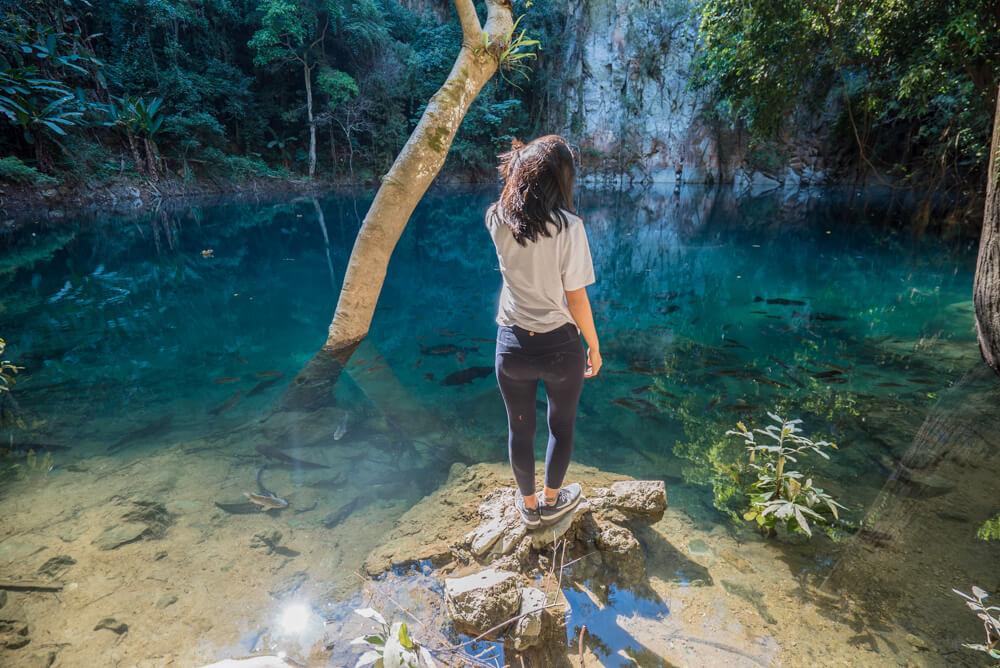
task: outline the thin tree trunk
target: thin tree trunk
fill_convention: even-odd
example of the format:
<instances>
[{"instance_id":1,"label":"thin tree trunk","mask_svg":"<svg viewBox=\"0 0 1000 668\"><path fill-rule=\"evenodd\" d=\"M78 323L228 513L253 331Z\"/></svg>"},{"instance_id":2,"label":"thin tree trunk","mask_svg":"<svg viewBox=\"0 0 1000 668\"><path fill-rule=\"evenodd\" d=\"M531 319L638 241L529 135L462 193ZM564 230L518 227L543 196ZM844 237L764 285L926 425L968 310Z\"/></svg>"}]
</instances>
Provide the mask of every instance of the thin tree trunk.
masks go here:
<instances>
[{"instance_id":1,"label":"thin tree trunk","mask_svg":"<svg viewBox=\"0 0 1000 668\"><path fill-rule=\"evenodd\" d=\"M975 275L973 293L976 317L976 329L980 350L985 361L995 373L1000 374L1000 89L998 89L997 103L989 158L988 179L984 217Z\"/></svg>"},{"instance_id":2,"label":"thin tree trunk","mask_svg":"<svg viewBox=\"0 0 1000 668\"><path fill-rule=\"evenodd\" d=\"M156 157L155 153L148 138L144 138L144 147L146 155L150 177L154 182L158 181L159 176Z\"/></svg>"},{"instance_id":3,"label":"thin tree trunk","mask_svg":"<svg viewBox=\"0 0 1000 668\"><path fill-rule=\"evenodd\" d=\"M332 122L329 124L330 142L330 154L333 174L336 175L338 165L337 164L336 144L335 143L334 126Z\"/></svg>"},{"instance_id":4,"label":"thin tree trunk","mask_svg":"<svg viewBox=\"0 0 1000 668\"><path fill-rule=\"evenodd\" d=\"M344 365L367 334L384 279L391 254L414 209L443 164L462 119L483 86L496 72L499 55L512 28L510 0L487 0L488 17L485 28L489 49L482 48L484 29L480 23L472 0L454 0L463 32L463 44L447 80L429 102L418 124L382 182L355 241L327 341L293 381L278 404L284 410L306 410L332 402L332 390Z\"/></svg>"},{"instance_id":5,"label":"thin tree trunk","mask_svg":"<svg viewBox=\"0 0 1000 668\"><path fill-rule=\"evenodd\" d=\"M311 69L307 62L303 61L304 70L305 86L307 102L307 114L310 134L309 157L309 166L308 173L311 180L314 176L316 163L316 125L313 114L313 110L311 84Z\"/></svg>"},{"instance_id":6,"label":"thin tree trunk","mask_svg":"<svg viewBox=\"0 0 1000 668\"><path fill-rule=\"evenodd\" d=\"M136 169L139 175L142 176L143 172L146 171L146 166L144 162L141 158L136 145L135 140L131 132L127 132L126 136Z\"/></svg>"}]
</instances>

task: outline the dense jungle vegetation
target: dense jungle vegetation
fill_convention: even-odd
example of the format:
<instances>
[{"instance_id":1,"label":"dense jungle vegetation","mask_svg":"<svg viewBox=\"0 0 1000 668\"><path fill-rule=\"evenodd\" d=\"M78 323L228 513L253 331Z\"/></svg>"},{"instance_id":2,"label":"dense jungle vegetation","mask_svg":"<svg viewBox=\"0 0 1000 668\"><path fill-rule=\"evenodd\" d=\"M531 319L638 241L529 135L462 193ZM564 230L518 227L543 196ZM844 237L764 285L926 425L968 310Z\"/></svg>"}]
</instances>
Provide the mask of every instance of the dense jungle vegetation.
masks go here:
<instances>
[{"instance_id":1,"label":"dense jungle vegetation","mask_svg":"<svg viewBox=\"0 0 1000 668\"><path fill-rule=\"evenodd\" d=\"M306 175L366 182L384 172L414 126L427 101L445 77L461 44L461 30L448 2L428 3L451 17L442 22L428 12L413 12L394 0L123 0L111 3L88 0L4 0L0 20L0 113L7 119L0 131L0 180L90 182L123 175L147 180ZM853 176L973 195L982 190L1000 63L1000 2L985 0L887 0L883 2L804 0L747 3L740 0L705 0L663 3L635 0L645 20L659 13L699 25L701 49L692 86L707 88L713 97L704 114L747 128L751 151L773 146L799 115L828 113L843 153L858 167ZM575 132L562 92L571 74L565 64L569 31L603 29L569 21L569 0L517 1L513 10L530 37L541 42L531 78L495 77L473 105L451 150L446 172L472 180L492 177L493 155L511 139L556 130ZM643 42L642 75L661 81L663 59L647 50L669 50L672 41L667 34ZM649 21L650 38L663 31L665 22Z\"/></svg>"}]
</instances>

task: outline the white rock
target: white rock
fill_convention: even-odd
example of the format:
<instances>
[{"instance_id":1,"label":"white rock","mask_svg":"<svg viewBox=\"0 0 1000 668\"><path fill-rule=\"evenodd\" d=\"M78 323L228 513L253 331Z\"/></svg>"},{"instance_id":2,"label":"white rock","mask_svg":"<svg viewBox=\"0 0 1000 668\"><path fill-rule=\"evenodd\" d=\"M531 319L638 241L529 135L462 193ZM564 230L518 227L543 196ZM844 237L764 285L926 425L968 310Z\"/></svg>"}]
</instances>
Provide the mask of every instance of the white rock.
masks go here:
<instances>
[{"instance_id":1,"label":"white rock","mask_svg":"<svg viewBox=\"0 0 1000 668\"><path fill-rule=\"evenodd\" d=\"M445 583L445 597L448 611L459 630L465 630L476 634L481 633L517 615L521 601L521 594L518 585L519 576L513 572L496 570L491 568L469 576L457 578L446 578Z\"/></svg>"}]
</instances>

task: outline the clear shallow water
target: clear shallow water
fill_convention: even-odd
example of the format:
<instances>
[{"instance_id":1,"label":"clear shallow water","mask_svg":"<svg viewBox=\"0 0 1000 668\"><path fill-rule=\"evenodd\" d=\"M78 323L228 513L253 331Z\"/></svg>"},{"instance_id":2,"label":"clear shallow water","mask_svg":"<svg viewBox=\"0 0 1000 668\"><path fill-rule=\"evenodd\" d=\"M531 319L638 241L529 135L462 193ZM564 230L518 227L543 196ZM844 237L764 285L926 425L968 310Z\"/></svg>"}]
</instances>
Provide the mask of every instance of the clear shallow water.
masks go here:
<instances>
[{"instance_id":1,"label":"clear shallow water","mask_svg":"<svg viewBox=\"0 0 1000 668\"><path fill-rule=\"evenodd\" d=\"M957 643L979 641L977 628L949 589L977 584L995 592L998 549L973 538L976 527L1000 509L995 483L997 383L980 369L970 306L975 244L911 238L884 224L888 209L877 197L823 190L788 198L773 194L736 199L727 191L690 188L634 194L584 192L578 209L586 221L599 282L591 291L606 364L600 378L587 383L581 404L576 460L606 470L667 480L671 504L703 532L725 525L710 486L741 454L741 444L723 435L738 420L762 425L766 409L805 419L806 432L841 444L831 462L807 462L826 489L851 508L849 523L866 526L867 538L838 545L821 536L808 545L774 545L771 552L789 560L788 576L858 602L861 629L896 622L946 654L924 652L927 663L973 661ZM176 463L180 475L218 460L221 451L252 472L259 455L238 443L248 424L268 415L287 383L323 343L358 222L369 201L335 197L273 204L230 203L10 232L0 275L3 287L0 333L8 342L7 357L26 367L16 387L24 428L7 426L13 461L27 446L54 445L57 465L153 458L166 444L192 443ZM388 518L442 483L452 462L501 461L505 458L505 413L492 375L453 385L441 382L464 369L492 366L499 273L481 215L496 193L490 189L438 190L423 200L396 249L368 341L337 388L338 404L350 412L345 438L357 455L324 460L333 470L269 472L269 478L333 511L343 493L317 484L334 476L352 490L376 489L362 504L385 504ZM417 429L398 418L423 413L455 434L456 445L428 454ZM665 607L623 596L615 614L659 620ZM630 632L612 623L602 643L609 657L629 643ZM274 445L308 445L330 434L302 433L283 430ZM235 500L239 491L232 471L213 483ZM408 406L386 398L387 378L408 397ZM667 578L683 588L691 585L690 574L680 571ZM358 568L345 557L339 567Z\"/></svg>"}]
</instances>

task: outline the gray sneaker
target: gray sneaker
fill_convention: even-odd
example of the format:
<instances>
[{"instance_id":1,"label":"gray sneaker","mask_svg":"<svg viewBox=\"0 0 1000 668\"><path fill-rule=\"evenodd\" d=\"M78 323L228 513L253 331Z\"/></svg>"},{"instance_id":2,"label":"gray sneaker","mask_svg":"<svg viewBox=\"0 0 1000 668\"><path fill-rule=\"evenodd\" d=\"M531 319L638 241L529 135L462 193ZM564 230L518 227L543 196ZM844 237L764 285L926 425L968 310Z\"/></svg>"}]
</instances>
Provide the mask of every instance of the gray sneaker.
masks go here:
<instances>
[{"instance_id":1,"label":"gray sneaker","mask_svg":"<svg viewBox=\"0 0 1000 668\"><path fill-rule=\"evenodd\" d=\"M578 483L574 483L559 489L555 503L549 504L542 500L539 506L539 511L542 525L548 525L554 523L565 515L573 510L579 503L582 497L582 488Z\"/></svg>"},{"instance_id":2,"label":"gray sneaker","mask_svg":"<svg viewBox=\"0 0 1000 668\"><path fill-rule=\"evenodd\" d=\"M518 492L515 499L515 505L522 518L525 525L528 529L538 528L541 524L540 512L539 509L541 504L535 508L531 509L526 508L524 504L524 497Z\"/></svg>"}]
</instances>

